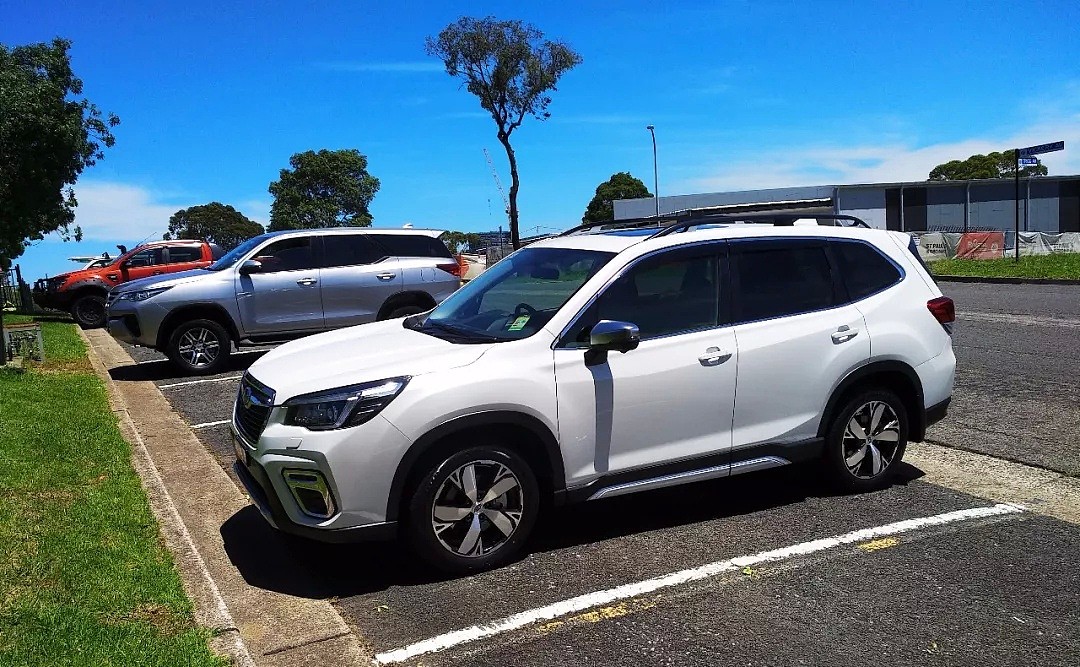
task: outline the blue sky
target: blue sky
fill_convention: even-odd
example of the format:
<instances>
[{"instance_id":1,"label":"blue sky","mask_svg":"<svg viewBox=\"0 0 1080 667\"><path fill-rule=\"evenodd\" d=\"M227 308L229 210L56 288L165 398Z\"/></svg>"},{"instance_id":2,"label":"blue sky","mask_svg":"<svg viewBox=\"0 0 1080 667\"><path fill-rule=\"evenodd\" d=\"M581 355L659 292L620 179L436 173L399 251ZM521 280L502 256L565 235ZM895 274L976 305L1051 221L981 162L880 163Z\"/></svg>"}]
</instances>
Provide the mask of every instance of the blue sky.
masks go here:
<instances>
[{"instance_id":1,"label":"blue sky","mask_svg":"<svg viewBox=\"0 0 1080 667\"><path fill-rule=\"evenodd\" d=\"M214 201L229 203L265 224L271 200L266 188L294 151L356 147L369 157L369 169L383 184L371 207L377 225L487 230L504 222L501 200L481 150L487 147L506 187L510 182L505 156L476 100L424 53L423 40L463 14L523 19L573 46L585 59L558 86L547 122L527 121L513 136L523 182L519 201L523 234L564 228L577 223L597 184L624 169L652 184L652 153L646 124L656 125L661 195L816 184L924 179L934 164L975 153L1065 138L1068 150L1045 157L1052 174L1080 173L1080 41L1080 2L650 2L496 3L382 2L213 2L0 0L0 42L11 46L62 36L73 40L73 64L91 100L121 117L115 148L76 185L84 242L44 241L17 260L30 278L71 269L69 254L92 254L160 235L177 208Z\"/></svg>"}]
</instances>

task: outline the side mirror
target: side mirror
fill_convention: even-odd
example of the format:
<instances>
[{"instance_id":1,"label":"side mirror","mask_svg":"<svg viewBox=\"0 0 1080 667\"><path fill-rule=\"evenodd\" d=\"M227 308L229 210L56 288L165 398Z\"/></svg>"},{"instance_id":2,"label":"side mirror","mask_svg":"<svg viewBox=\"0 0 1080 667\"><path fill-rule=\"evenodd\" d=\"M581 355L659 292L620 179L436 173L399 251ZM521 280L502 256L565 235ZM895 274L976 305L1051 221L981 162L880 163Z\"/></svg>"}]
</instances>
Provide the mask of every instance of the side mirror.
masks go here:
<instances>
[{"instance_id":1,"label":"side mirror","mask_svg":"<svg viewBox=\"0 0 1080 667\"><path fill-rule=\"evenodd\" d=\"M248 275L262 272L262 263L256 260L249 259L242 263L242 264L239 268L239 273L242 275Z\"/></svg>"},{"instance_id":2,"label":"side mirror","mask_svg":"<svg viewBox=\"0 0 1080 667\"><path fill-rule=\"evenodd\" d=\"M640 342L640 333L638 327L633 323L617 321L602 320L592 327L589 336L589 346L585 356L586 365L595 365L606 361L608 351L616 351L624 353L637 348Z\"/></svg>"}]
</instances>

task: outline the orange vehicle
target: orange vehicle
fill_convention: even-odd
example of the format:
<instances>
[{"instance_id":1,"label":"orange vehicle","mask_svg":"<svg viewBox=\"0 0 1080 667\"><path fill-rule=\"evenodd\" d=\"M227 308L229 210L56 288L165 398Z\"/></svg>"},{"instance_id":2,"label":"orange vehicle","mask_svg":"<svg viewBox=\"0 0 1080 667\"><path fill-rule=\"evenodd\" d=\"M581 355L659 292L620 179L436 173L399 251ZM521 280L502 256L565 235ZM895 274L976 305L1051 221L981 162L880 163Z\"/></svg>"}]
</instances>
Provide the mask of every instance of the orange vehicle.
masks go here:
<instances>
[{"instance_id":1,"label":"orange vehicle","mask_svg":"<svg viewBox=\"0 0 1080 667\"><path fill-rule=\"evenodd\" d=\"M70 272L37 280L33 290L34 302L44 308L68 311L82 327L91 328L103 326L105 322L105 303L108 292L117 285L130 281L151 276L202 268L210 265L224 254L224 250L216 244L197 240L171 240L144 244L125 252L107 265Z\"/></svg>"}]
</instances>

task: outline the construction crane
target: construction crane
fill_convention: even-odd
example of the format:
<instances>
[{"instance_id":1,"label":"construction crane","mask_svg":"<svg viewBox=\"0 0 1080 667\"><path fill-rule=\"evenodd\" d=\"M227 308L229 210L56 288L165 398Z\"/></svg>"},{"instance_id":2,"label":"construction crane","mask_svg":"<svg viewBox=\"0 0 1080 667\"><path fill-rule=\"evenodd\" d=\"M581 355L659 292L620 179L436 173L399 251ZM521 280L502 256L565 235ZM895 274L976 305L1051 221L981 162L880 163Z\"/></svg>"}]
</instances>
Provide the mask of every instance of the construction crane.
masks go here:
<instances>
[{"instance_id":1,"label":"construction crane","mask_svg":"<svg viewBox=\"0 0 1080 667\"><path fill-rule=\"evenodd\" d=\"M484 155L491 172L500 195L504 204L504 210L509 221L510 208L508 199L505 193L497 172L489 153L485 147L483 150Z\"/></svg>"}]
</instances>

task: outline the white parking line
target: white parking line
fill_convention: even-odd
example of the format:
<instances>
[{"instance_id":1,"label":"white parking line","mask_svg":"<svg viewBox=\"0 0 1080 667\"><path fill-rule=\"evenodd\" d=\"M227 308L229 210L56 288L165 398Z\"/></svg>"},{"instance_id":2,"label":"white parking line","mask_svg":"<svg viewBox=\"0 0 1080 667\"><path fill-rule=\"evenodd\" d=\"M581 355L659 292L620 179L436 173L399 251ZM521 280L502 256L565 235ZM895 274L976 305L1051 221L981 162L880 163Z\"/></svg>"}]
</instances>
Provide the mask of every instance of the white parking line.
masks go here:
<instances>
[{"instance_id":1,"label":"white parking line","mask_svg":"<svg viewBox=\"0 0 1080 667\"><path fill-rule=\"evenodd\" d=\"M756 554L720 561L654 578L580 596L513 615L503 619L447 633L397 649L375 655L375 662L382 664L398 663L418 656L443 650L524 627L528 625L647 594L657 590L713 577L723 573L771 562L775 562L828 550L835 547L908 532L919 529L962 521L1017 513L1025 511L1020 505L1001 503L993 506L966 509L930 516L905 520L873 528L863 529L840 535L810 541Z\"/></svg>"},{"instance_id":2,"label":"white parking line","mask_svg":"<svg viewBox=\"0 0 1080 667\"><path fill-rule=\"evenodd\" d=\"M227 424L232 420L226 419L222 420L197 424L192 425L190 428L194 429L198 429L216 426Z\"/></svg>"},{"instance_id":3,"label":"white parking line","mask_svg":"<svg viewBox=\"0 0 1080 667\"><path fill-rule=\"evenodd\" d=\"M204 383L208 383L221 382L241 379L243 375L195 380L167 384L158 386L158 389L169 389L177 387L186 386Z\"/></svg>"}]
</instances>

